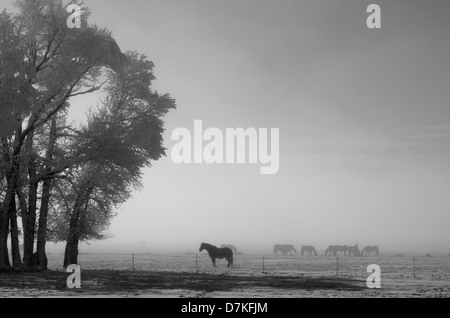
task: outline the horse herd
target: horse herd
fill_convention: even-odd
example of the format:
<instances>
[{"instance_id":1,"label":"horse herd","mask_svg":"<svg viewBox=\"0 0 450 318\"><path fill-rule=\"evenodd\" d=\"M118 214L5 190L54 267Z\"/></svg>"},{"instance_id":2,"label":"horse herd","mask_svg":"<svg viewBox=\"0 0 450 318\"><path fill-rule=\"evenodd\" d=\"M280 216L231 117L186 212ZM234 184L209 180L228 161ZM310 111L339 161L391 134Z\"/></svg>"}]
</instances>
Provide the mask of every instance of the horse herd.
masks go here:
<instances>
[{"instance_id":1,"label":"horse herd","mask_svg":"<svg viewBox=\"0 0 450 318\"><path fill-rule=\"evenodd\" d=\"M324 256L338 256L340 252L343 256L369 256L373 253L377 256L379 256L379 246L367 246L360 250L357 244L353 246L341 245L329 245L325 252ZM279 255L280 252L282 256L292 255L292 252L298 253L293 245L284 245L276 244L274 247L274 255ZM316 249L312 246L301 246L301 254L303 257L307 252L309 256L318 256Z\"/></svg>"},{"instance_id":2,"label":"horse herd","mask_svg":"<svg viewBox=\"0 0 450 318\"><path fill-rule=\"evenodd\" d=\"M274 255L278 255L281 253L282 256L292 255L292 251L293 252L297 254L297 251L294 246L295 245L286 245L276 244L274 247ZM318 254L316 250L313 246L302 246L301 249L301 254L303 257L307 252L309 256L317 256Z\"/></svg>"},{"instance_id":3,"label":"horse herd","mask_svg":"<svg viewBox=\"0 0 450 318\"><path fill-rule=\"evenodd\" d=\"M357 243L355 246L339 245L330 245L325 252L325 256L338 256L340 252L345 256L370 256L372 252L377 256L379 256L379 246L366 246L360 251ZM206 249L212 261L213 266L216 267L216 259L226 259L228 262L227 267L233 267L233 254L237 253L237 249L232 245L223 245L219 248L213 245L206 243L202 243L199 250L201 252ZM293 252L297 254L297 251L293 245L284 244L286 245L276 244L274 247L274 255L279 255L280 253L284 256L292 255ZM301 246L301 255L318 256L316 249L312 246Z\"/></svg>"},{"instance_id":4,"label":"horse herd","mask_svg":"<svg viewBox=\"0 0 450 318\"><path fill-rule=\"evenodd\" d=\"M325 252L325 255L328 256L332 255L333 256L338 256L339 252L343 253L344 256L348 255L349 256L370 256L372 252L373 253L377 256L379 256L379 247L377 246L368 246L364 247L360 252L359 248L357 243L356 245L352 246L342 245L330 245Z\"/></svg>"}]
</instances>

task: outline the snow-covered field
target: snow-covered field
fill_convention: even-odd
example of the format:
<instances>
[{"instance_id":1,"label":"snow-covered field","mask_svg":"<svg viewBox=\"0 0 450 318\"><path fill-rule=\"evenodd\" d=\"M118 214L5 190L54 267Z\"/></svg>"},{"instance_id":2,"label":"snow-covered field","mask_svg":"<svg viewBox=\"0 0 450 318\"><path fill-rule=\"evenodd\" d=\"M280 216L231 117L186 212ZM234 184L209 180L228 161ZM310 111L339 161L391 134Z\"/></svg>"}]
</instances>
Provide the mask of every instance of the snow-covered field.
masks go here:
<instances>
[{"instance_id":1,"label":"snow-covered field","mask_svg":"<svg viewBox=\"0 0 450 318\"><path fill-rule=\"evenodd\" d=\"M0 274L0 296L7 297L27 296L36 297L64 297L68 296L85 297L164 297L168 298L191 297L210 297L214 298L233 297L265 298L280 297L288 298L301 297L450 297L450 258L442 256L436 257L415 257L415 267L413 257L397 257L391 256L369 257L325 257L254 255L235 255L234 268L226 268L226 260L217 260L217 267L213 268L207 253L188 253L184 254L134 254L134 264L132 254L80 254L79 263L81 268L82 288L76 291L65 288L65 279L69 276L62 267L63 255L49 254L49 272L28 275L18 274ZM381 269L381 289L368 289L366 283L368 276L367 267L372 264L378 264Z\"/></svg>"}]
</instances>

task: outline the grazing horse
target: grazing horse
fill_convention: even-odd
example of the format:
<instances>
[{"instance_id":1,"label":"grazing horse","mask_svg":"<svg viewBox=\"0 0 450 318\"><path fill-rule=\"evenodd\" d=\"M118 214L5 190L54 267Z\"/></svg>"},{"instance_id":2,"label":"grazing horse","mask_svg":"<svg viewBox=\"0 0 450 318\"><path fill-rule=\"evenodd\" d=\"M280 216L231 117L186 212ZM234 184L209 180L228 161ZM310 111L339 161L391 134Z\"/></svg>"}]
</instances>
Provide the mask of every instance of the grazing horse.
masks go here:
<instances>
[{"instance_id":1,"label":"grazing horse","mask_svg":"<svg viewBox=\"0 0 450 318\"><path fill-rule=\"evenodd\" d=\"M231 251L232 249L234 253L238 253L238 251L236 247L232 245L224 245L226 244L222 245L221 244L220 248L226 248L226 247L231 249Z\"/></svg>"},{"instance_id":2,"label":"grazing horse","mask_svg":"<svg viewBox=\"0 0 450 318\"><path fill-rule=\"evenodd\" d=\"M363 256L370 256L370 253L374 252L377 255L375 256L379 256L379 247L377 246L367 246L362 249L361 254Z\"/></svg>"},{"instance_id":3,"label":"grazing horse","mask_svg":"<svg viewBox=\"0 0 450 318\"><path fill-rule=\"evenodd\" d=\"M229 248L228 247L222 248L217 248L217 247L207 243L202 243L199 250L201 253L204 249L205 250L207 251L212 261L214 267L216 267L216 259L221 259L225 258L228 262L227 268L228 267L233 266L233 251Z\"/></svg>"},{"instance_id":4,"label":"grazing horse","mask_svg":"<svg viewBox=\"0 0 450 318\"><path fill-rule=\"evenodd\" d=\"M345 257L345 255L346 255L349 249L350 248L346 245L337 245L336 248L336 256L338 252L343 252Z\"/></svg>"},{"instance_id":5,"label":"grazing horse","mask_svg":"<svg viewBox=\"0 0 450 318\"><path fill-rule=\"evenodd\" d=\"M349 256L361 256L361 253L359 249L358 244L356 244L356 245L352 247L350 245L347 250Z\"/></svg>"},{"instance_id":6,"label":"grazing horse","mask_svg":"<svg viewBox=\"0 0 450 318\"><path fill-rule=\"evenodd\" d=\"M292 251L296 253L297 255L297 251L294 246L295 245L284 245L284 255L292 255Z\"/></svg>"},{"instance_id":7,"label":"grazing horse","mask_svg":"<svg viewBox=\"0 0 450 318\"><path fill-rule=\"evenodd\" d=\"M349 249L347 245L341 245L343 246L337 245L330 245L325 252L325 256L337 256L338 254L338 252L343 252L345 256Z\"/></svg>"},{"instance_id":8,"label":"grazing horse","mask_svg":"<svg viewBox=\"0 0 450 318\"><path fill-rule=\"evenodd\" d=\"M278 255L279 251L283 256L284 251L283 253L283 246L279 244L275 244L277 245L274 245L274 255Z\"/></svg>"},{"instance_id":9,"label":"grazing horse","mask_svg":"<svg viewBox=\"0 0 450 318\"><path fill-rule=\"evenodd\" d=\"M331 256L333 252L334 249L332 245L329 245L327 249L325 250L325 254L323 255L327 256Z\"/></svg>"},{"instance_id":10,"label":"grazing horse","mask_svg":"<svg viewBox=\"0 0 450 318\"><path fill-rule=\"evenodd\" d=\"M274 247L274 255L278 255L278 251L279 253L280 251L283 256L292 255L292 251L294 251L296 254L297 252L294 246L292 245L284 245L276 244Z\"/></svg>"},{"instance_id":11,"label":"grazing horse","mask_svg":"<svg viewBox=\"0 0 450 318\"><path fill-rule=\"evenodd\" d=\"M316 256L318 255L316 249L312 246L302 246L301 249L301 253L302 257L305 253L306 252L308 252L309 257L310 256L314 255Z\"/></svg>"}]
</instances>

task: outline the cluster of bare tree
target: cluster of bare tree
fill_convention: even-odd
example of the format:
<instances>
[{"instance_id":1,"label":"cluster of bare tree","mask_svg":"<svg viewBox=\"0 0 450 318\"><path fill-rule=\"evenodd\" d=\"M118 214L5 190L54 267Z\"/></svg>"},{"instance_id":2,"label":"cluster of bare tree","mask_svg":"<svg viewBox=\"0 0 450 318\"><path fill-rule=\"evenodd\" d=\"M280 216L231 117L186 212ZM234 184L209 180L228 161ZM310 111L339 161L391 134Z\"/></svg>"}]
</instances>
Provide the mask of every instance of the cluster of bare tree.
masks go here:
<instances>
[{"instance_id":1,"label":"cluster of bare tree","mask_svg":"<svg viewBox=\"0 0 450 318\"><path fill-rule=\"evenodd\" d=\"M116 208L130 197L131 192L140 187L142 169L165 154L162 137L164 129L163 117L176 105L170 95L162 95L151 89L154 65L143 55L133 52L122 53L110 32L88 23L89 9L83 8L81 29L71 29L66 25L68 14L61 0L17 0L15 13L0 12L0 271L15 268L47 268L46 243L66 241L64 266L77 263L79 242L104 238ZM67 118L74 96L94 94L101 91L103 96L96 108L90 111L85 123L69 123ZM23 256L18 245L23 239Z\"/></svg>"}]
</instances>

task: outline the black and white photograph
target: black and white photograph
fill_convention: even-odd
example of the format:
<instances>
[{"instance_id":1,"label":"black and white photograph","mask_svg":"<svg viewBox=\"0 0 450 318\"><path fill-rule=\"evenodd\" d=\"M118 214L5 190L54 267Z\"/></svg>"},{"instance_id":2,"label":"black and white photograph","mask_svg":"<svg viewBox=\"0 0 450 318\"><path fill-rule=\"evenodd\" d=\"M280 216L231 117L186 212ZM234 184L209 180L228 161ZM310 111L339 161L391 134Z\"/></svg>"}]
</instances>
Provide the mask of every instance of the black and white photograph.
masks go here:
<instances>
[{"instance_id":1,"label":"black and white photograph","mask_svg":"<svg viewBox=\"0 0 450 318\"><path fill-rule=\"evenodd\" d=\"M368 298L450 298L450 0L0 0L0 298L107 298L174 299L173 313L225 314L244 313L271 313L270 299Z\"/></svg>"}]
</instances>

